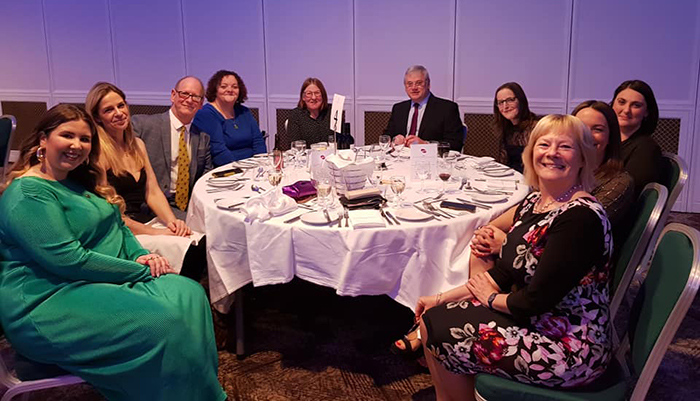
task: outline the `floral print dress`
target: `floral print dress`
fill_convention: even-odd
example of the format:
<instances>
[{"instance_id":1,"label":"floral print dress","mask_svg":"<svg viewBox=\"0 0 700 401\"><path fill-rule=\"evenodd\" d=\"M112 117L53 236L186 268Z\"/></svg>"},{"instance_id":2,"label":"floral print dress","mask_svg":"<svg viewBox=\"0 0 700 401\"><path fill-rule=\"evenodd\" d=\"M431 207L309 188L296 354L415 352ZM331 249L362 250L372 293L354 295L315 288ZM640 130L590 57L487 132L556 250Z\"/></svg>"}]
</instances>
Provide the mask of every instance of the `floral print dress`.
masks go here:
<instances>
[{"instance_id":1,"label":"floral print dress","mask_svg":"<svg viewBox=\"0 0 700 401\"><path fill-rule=\"evenodd\" d=\"M533 207L540 197L540 192L534 192L525 199L516 212L515 221L503 245L500 257L489 273L503 293L510 293L506 303L511 314L492 311L475 299L443 304L430 309L423 315L427 331L426 345L435 358L450 371L464 374L489 373L526 383L552 387L574 387L590 383L606 370L611 354L611 325L609 319L608 270L612 246L610 225L602 206L592 198L578 198L546 213L533 213Z\"/></svg>"}]
</instances>

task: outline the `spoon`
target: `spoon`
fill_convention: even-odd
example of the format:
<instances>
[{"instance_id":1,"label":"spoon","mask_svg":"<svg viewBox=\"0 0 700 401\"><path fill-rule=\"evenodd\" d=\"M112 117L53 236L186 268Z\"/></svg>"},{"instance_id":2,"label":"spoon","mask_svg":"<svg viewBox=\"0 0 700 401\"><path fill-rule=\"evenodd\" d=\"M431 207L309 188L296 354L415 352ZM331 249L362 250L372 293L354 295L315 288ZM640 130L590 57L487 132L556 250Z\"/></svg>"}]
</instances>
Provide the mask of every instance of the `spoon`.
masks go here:
<instances>
[{"instance_id":1,"label":"spoon","mask_svg":"<svg viewBox=\"0 0 700 401\"><path fill-rule=\"evenodd\" d=\"M265 191L266 191L265 189L254 184L251 185L251 190L260 194L261 194Z\"/></svg>"}]
</instances>

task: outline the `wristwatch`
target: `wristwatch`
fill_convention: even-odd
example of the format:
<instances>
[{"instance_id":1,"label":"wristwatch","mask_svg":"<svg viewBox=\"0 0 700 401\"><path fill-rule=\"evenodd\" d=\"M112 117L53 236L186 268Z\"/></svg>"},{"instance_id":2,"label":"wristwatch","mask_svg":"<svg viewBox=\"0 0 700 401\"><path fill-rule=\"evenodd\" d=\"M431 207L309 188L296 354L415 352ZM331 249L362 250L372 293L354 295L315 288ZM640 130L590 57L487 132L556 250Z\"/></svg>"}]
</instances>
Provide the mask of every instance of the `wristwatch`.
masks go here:
<instances>
[{"instance_id":1,"label":"wristwatch","mask_svg":"<svg viewBox=\"0 0 700 401\"><path fill-rule=\"evenodd\" d=\"M499 293L495 292L491 294L488 299L488 307L490 310L494 310L493 305L493 303L495 299L498 294Z\"/></svg>"}]
</instances>

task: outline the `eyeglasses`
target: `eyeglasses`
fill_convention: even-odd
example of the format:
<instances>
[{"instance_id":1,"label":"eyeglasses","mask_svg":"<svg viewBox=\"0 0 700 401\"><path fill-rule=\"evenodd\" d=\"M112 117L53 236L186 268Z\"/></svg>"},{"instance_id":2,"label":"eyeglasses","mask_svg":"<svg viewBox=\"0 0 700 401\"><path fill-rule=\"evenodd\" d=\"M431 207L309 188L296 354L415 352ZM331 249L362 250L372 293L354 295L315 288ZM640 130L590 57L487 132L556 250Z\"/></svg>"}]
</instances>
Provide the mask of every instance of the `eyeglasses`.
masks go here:
<instances>
[{"instance_id":1,"label":"eyeglasses","mask_svg":"<svg viewBox=\"0 0 700 401\"><path fill-rule=\"evenodd\" d=\"M418 87L423 87L426 85L427 81L417 81L415 82L409 81L404 83L407 88Z\"/></svg>"},{"instance_id":2,"label":"eyeglasses","mask_svg":"<svg viewBox=\"0 0 700 401\"><path fill-rule=\"evenodd\" d=\"M188 92L184 91L179 91L175 90L175 91L182 100L186 100L190 98L192 98L192 100L196 102L200 102L203 100L203 96L192 94Z\"/></svg>"},{"instance_id":3,"label":"eyeglasses","mask_svg":"<svg viewBox=\"0 0 700 401\"><path fill-rule=\"evenodd\" d=\"M304 92L303 95L306 98L311 98L316 97L321 98L322 96L321 92L320 91L317 91L313 92Z\"/></svg>"},{"instance_id":4,"label":"eyeglasses","mask_svg":"<svg viewBox=\"0 0 700 401\"><path fill-rule=\"evenodd\" d=\"M500 108L506 105L513 105L518 99L515 97L510 97L496 102L498 108L499 107Z\"/></svg>"}]
</instances>

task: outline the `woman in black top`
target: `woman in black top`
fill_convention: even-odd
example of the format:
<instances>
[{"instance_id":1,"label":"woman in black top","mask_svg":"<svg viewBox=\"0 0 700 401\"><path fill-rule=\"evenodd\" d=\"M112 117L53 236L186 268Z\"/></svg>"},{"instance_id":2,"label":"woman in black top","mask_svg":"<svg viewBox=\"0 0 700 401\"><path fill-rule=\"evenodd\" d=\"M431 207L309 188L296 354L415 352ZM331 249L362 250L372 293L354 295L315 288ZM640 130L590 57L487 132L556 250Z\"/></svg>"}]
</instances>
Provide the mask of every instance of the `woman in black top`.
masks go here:
<instances>
[{"instance_id":1,"label":"woman in black top","mask_svg":"<svg viewBox=\"0 0 700 401\"><path fill-rule=\"evenodd\" d=\"M522 382L557 388L575 387L590 383L605 371L611 356L608 281L608 271L612 244L609 223L603 208L589 192L594 184L595 152L590 131L581 121L572 116L551 115L543 118L535 127L523 155L526 182L535 189L525 200L494 221L508 232L500 258L491 260L489 270L473 277L466 283L447 292L419 298L415 312L420 324L420 336L408 335L405 344L415 349L422 342L438 399L468 399L473 393L473 374L486 372Z\"/></svg>"},{"instance_id":2,"label":"woman in black top","mask_svg":"<svg viewBox=\"0 0 700 401\"><path fill-rule=\"evenodd\" d=\"M520 172L524 171L521 156L524 148L527 144L529 135L537 121L537 116L530 111L528 101L524 91L517 82L507 82L497 88L494 99L494 116L495 130L499 140L499 161Z\"/></svg>"},{"instance_id":3,"label":"woman in black top","mask_svg":"<svg viewBox=\"0 0 700 401\"><path fill-rule=\"evenodd\" d=\"M315 143L328 141L329 136L335 133L330 129L330 109L328 106L328 97L323 83L317 78L307 78L302 85L300 92L300 98L297 107L291 111L288 122L287 130L290 141L301 140L305 140L308 145Z\"/></svg>"},{"instance_id":4,"label":"woman in black top","mask_svg":"<svg viewBox=\"0 0 700 401\"><path fill-rule=\"evenodd\" d=\"M652 137L658 123L659 115L657 103L653 92L648 84L640 80L630 80L622 83L615 91L611 104L617 116L621 132L622 146L622 158L625 170L633 177L635 185L635 197L639 195L646 184L659 181L662 162L662 151Z\"/></svg>"}]
</instances>

